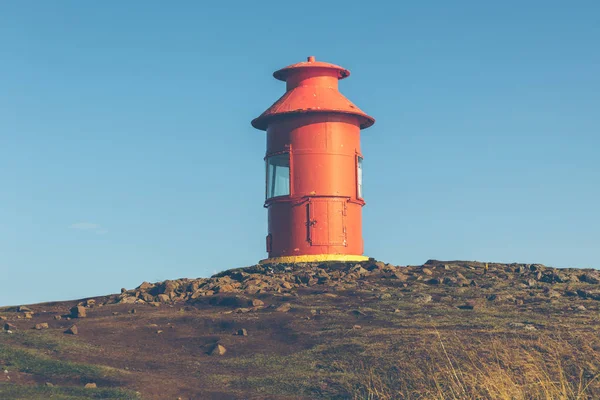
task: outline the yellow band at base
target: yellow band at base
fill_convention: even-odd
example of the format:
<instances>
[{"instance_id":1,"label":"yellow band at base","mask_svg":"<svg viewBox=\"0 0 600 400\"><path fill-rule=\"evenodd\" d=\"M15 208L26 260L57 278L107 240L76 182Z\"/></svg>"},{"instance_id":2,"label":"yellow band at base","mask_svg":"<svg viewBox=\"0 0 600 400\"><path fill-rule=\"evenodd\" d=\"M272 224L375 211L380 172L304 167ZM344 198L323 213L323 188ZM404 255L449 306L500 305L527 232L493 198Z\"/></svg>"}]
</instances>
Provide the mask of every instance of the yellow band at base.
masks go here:
<instances>
[{"instance_id":1,"label":"yellow band at base","mask_svg":"<svg viewBox=\"0 0 600 400\"><path fill-rule=\"evenodd\" d=\"M317 255L306 255L286 256L270 258L259 261L259 264L293 263L299 263L322 262L330 261L351 262L355 262L368 261L370 257L358 255L338 254L321 254Z\"/></svg>"}]
</instances>

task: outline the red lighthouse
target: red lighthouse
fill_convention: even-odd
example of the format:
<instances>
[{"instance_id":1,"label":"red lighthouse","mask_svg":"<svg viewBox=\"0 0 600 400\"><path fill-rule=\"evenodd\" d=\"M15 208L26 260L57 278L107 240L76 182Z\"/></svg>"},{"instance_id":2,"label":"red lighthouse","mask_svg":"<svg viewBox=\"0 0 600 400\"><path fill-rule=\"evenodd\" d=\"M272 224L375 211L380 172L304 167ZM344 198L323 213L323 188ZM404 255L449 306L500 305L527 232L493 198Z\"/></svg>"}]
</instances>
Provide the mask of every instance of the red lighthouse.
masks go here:
<instances>
[{"instance_id":1,"label":"red lighthouse","mask_svg":"<svg viewBox=\"0 0 600 400\"><path fill-rule=\"evenodd\" d=\"M345 261L360 261L368 259L363 254L362 223L362 208L365 204L362 191L362 164L363 156L360 149L360 130L372 126L375 120L362 111L338 91L338 81L349 76L349 71L337 65L316 61L314 57L308 57L307 61L294 64L277 71L272 75L277 79L286 82L286 93L260 116L252 121L252 126L267 133L266 166L266 198L265 205L268 209L268 232L266 243L269 258L264 262L314 262L334 260Z\"/></svg>"}]
</instances>

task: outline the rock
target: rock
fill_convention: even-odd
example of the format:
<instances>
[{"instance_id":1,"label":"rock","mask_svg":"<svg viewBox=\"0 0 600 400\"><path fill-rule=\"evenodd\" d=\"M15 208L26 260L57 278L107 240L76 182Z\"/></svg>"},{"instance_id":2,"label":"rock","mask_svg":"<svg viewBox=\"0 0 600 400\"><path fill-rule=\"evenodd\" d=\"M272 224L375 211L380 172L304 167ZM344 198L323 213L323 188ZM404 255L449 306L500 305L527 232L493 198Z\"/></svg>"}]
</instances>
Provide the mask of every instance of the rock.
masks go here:
<instances>
[{"instance_id":1,"label":"rock","mask_svg":"<svg viewBox=\"0 0 600 400\"><path fill-rule=\"evenodd\" d=\"M384 293L379 296L379 299L383 300L388 299L389 299L393 296L389 293Z\"/></svg>"},{"instance_id":2,"label":"rock","mask_svg":"<svg viewBox=\"0 0 600 400\"><path fill-rule=\"evenodd\" d=\"M166 294L159 294L157 297L160 302L165 303L169 302L170 301L170 297Z\"/></svg>"},{"instance_id":3,"label":"rock","mask_svg":"<svg viewBox=\"0 0 600 400\"><path fill-rule=\"evenodd\" d=\"M6 321L7 319L8 318L4 316L0 316L0 321Z\"/></svg>"},{"instance_id":4,"label":"rock","mask_svg":"<svg viewBox=\"0 0 600 400\"><path fill-rule=\"evenodd\" d=\"M35 327L36 330L48 329L49 327L48 323L38 323L40 324L36 324Z\"/></svg>"},{"instance_id":5,"label":"rock","mask_svg":"<svg viewBox=\"0 0 600 400\"><path fill-rule=\"evenodd\" d=\"M585 311L587 310L585 306L581 305L580 305L575 308L579 311Z\"/></svg>"},{"instance_id":6,"label":"rock","mask_svg":"<svg viewBox=\"0 0 600 400\"><path fill-rule=\"evenodd\" d=\"M582 275L581 275L578 277L581 282L589 283L592 284L596 284L600 283L600 280L595 276L589 273L587 273Z\"/></svg>"},{"instance_id":7,"label":"rock","mask_svg":"<svg viewBox=\"0 0 600 400\"><path fill-rule=\"evenodd\" d=\"M143 291L147 291L153 288L155 286L148 282L145 282L145 281L136 289Z\"/></svg>"},{"instance_id":8,"label":"rock","mask_svg":"<svg viewBox=\"0 0 600 400\"><path fill-rule=\"evenodd\" d=\"M210 355L223 355L225 354L227 350L224 346L220 344L216 344L210 352Z\"/></svg>"},{"instance_id":9,"label":"rock","mask_svg":"<svg viewBox=\"0 0 600 400\"><path fill-rule=\"evenodd\" d=\"M363 312L357 309L353 310L352 309L351 314L352 314L356 316L364 316L368 315Z\"/></svg>"},{"instance_id":10,"label":"rock","mask_svg":"<svg viewBox=\"0 0 600 400\"><path fill-rule=\"evenodd\" d=\"M286 312L290 311L291 307L292 306L288 303L284 303L276 308L275 311L282 312Z\"/></svg>"},{"instance_id":11,"label":"rock","mask_svg":"<svg viewBox=\"0 0 600 400\"><path fill-rule=\"evenodd\" d=\"M235 290L235 288L230 284L224 284L222 285L218 285L214 288L216 292L221 293L234 292Z\"/></svg>"},{"instance_id":12,"label":"rock","mask_svg":"<svg viewBox=\"0 0 600 400\"><path fill-rule=\"evenodd\" d=\"M129 312L129 313L134 314L136 314L137 310L135 309L131 309Z\"/></svg>"},{"instance_id":13,"label":"rock","mask_svg":"<svg viewBox=\"0 0 600 400\"><path fill-rule=\"evenodd\" d=\"M292 289L293 287L293 285L286 281L285 281L283 282L282 282L281 286L285 288L286 289Z\"/></svg>"},{"instance_id":14,"label":"rock","mask_svg":"<svg viewBox=\"0 0 600 400\"><path fill-rule=\"evenodd\" d=\"M52 383L48 382L46 382L45 385L47 387L54 387L54 385Z\"/></svg>"},{"instance_id":15,"label":"rock","mask_svg":"<svg viewBox=\"0 0 600 400\"><path fill-rule=\"evenodd\" d=\"M10 323L5 323L4 326L4 330L9 331L16 331L17 329L18 328L14 325Z\"/></svg>"},{"instance_id":16,"label":"rock","mask_svg":"<svg viewBox=\"0 0 600 400\"><path fill-rule=\"evenodd\" d=\"M357 329L355 330L362 329L361 325L354 325L352 329Z\"/></svg>"},{"instance_id":17,"label":"rock","mask_svg":"<svg viewBox=\"0 0 600 400\"><path fill-rule=\"evenodd\" d=\"M86 318L87 316L85 307L81 306L76 306L72 308L71 307L70 314L72 318Z\"/></svg>"},{"instance_id":18,"label":"rock","mask_svg":"<svg viewBox=\"0 0 600 400\"><path fill-rule=\"evenodd\" d=\"M97 388L97 387L96 383L88 383L83 387L88 389L93 388Z\"/></svg>"},{"instance_id":19,"label":"rock","mask_svg":"<svg viewBox=\"0 0 600 400\"><path fill-rule=\"evenodd\" d=\"M444 284L450 286L457 286L458 284L458 279L454 277L444 277L442 281L443 283Z\"/></svg>"},{"instance_id":20,"label":"rock","mask_svg":"<svg viewBox=\"0 0 600 400\"><path fill-rule=\"evenodd\" d=\"M407 282L408 280L408 276L404 274L399 272L394 272L396 273L392 273L390 277L393 279L396 279L400 281L401 282Z\"/></svg>"},{"instance_id":21,"label":"rock","mask_svg":"<svg viewBox=\"0 0 600 400\"><path fill-rule=\"evenodd\" d=\"M60 320L63 318L59 315L55 315L53 318L55 319L53 320Z\"/></svg>"},{"instance_id":22,"label":"rock","mask_svg":"<svg viewBox=\"0 0 600 400\"><path fill-rule=\"evenodd\" d=\"M432 301L432 296L428 294L420 293L414 297L413 301L418 304L424 304L428 303Z\"/></svg>"},{"instance_id":23,"label":"rock","mask_svg":"<svg viewBox=\"0 0 600 400\"><path fill-rule=\"evenodd\" d=\"M94 306L96 305L96 301L93 299L88 299L84 304L84 306L89 308Z\"/></svg>"},{"instance_id":24,"label":"rock","mask_svg":"<svg viewBox=\"0 0 600 400\"><path fill-rule=\"evenodd\" d=\"M262 300L258 299L252 299L251 301L251 305L254 307L260 307L264 306L264 302Z\"/></svg>"},{"instance_id":25,"label":"rock","mask_svg":"<svg viewBox=\"0 0 600 400\"><path fill-rule=\"evenodd\" d=\"M77 335L78 335L78 329L76 325L73 325L67 329L64 333L68 334Z\"/></svg>"},{"instance_id":26,"label":"rock","mask_svg":"<svg viewBox=\"0 0 600 400\"><path fill-rule=\"evenodd\" d=\"M137 302L139 300L135 297L131 296L123 296L119 301L119 303L126 304L133 304Z\"/></svg>"},{"instance_id":27,"label":"rock","mask_svg":"<svg viewBox=\"0 0 600 400\"><path fill-rule=\"evenodd\" d=\"M439 285L440 284L440 280L437 278L433 278L426 281L427 284L435 285Z\"/></svg>"},{"instance_id":28,"label":"rock","mask_svg":"<svg viewBox=\"0 0 600 400\"><path fill-rule=\"evenodd\" d=\"M433 273L429 268L424 268L423 267L422 272L425 274L430 276L434 274Z\"/></svg>"},{"instance_id":29,"label":"rock","mask_svg":"<svg viewBox=\"0 0 600 400\"><path fill-rule=\"evenodd\" d=\"M236 335L241 336L248 336L247 330L245 329L239 329L236 333Z\"/></svg>"},{"instance_id":30,"label":"rock","mask_svg":"<svg viewBox=\"0 0 600 400\"><path fill-rule=\"evenodd\" d=\"M26 319L32 319L33 317L33 313L31 312L25 312L24 315Z\"/></svg>"},{"instance_id":31,"label":"rock","mask_svg":"<svg viewBox=\"0 0 600 400\"><path fill-rule=\"evenodd\" d=\"M18 308L18 312L31 312L33 311L29 308L25 306L19 306Z\"/></svg>"}]
</instances>

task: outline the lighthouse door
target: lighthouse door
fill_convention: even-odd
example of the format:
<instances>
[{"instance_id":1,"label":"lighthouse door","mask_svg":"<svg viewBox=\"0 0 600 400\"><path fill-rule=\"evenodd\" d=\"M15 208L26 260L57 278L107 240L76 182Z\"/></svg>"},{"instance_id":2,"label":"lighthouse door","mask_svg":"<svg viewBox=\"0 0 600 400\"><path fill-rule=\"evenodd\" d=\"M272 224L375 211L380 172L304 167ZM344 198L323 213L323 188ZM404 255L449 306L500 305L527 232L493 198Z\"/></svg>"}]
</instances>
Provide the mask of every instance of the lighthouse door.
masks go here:
<instances>
[{"instance_id":1,"label":"lighthouse door","mask_svg":"<svg viewBox=\"0 0 600 400\"><path fill-rule=\"evenodd\" d=\"M307 223L308 231L308 238L311 245L316 246L346 246L346 229L345 225L346 205L346 199L332 198L310 198L308 205L309 210Z\"/></svg>"}]
</instances>

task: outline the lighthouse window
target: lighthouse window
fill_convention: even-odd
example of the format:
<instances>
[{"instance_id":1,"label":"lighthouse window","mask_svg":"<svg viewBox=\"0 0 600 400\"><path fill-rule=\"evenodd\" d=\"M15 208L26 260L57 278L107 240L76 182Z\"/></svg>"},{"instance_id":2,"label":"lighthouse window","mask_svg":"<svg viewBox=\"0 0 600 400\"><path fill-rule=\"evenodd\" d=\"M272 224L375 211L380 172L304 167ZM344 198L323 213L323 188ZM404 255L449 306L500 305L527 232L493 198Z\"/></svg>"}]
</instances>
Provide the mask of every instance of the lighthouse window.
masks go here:
<instances>
[{"instance_id":1,"label":"lighthouse window","mask_svg":"<svg viewBox=\"0 0 600 400\"><path fill-rule=\"evenodd\" d=\"M362 177L363 173L362 168L363 158L361 157L357 157L357 197L362 199L363 197L362 184Z\"/></svg>"},{"instance_id":2,"label":"lighthouse window","mask_svg":"<svg viewBox=\"0 0 600 400\"><path fill-rule=\"evenodd\" d=\"M290 195L290 168L289 153L282 154L274 155L267 158L267 199L272 197Z\"/></svg>"}]
</instances>

